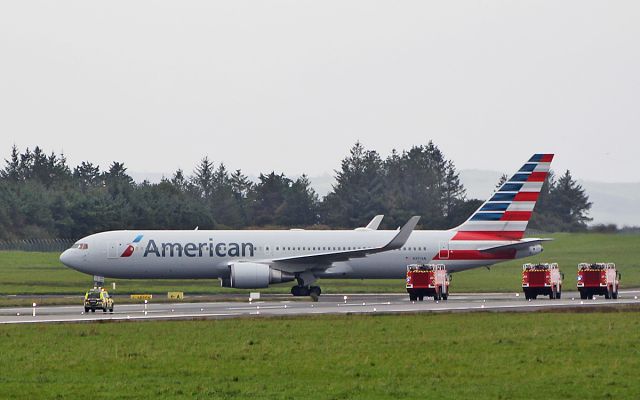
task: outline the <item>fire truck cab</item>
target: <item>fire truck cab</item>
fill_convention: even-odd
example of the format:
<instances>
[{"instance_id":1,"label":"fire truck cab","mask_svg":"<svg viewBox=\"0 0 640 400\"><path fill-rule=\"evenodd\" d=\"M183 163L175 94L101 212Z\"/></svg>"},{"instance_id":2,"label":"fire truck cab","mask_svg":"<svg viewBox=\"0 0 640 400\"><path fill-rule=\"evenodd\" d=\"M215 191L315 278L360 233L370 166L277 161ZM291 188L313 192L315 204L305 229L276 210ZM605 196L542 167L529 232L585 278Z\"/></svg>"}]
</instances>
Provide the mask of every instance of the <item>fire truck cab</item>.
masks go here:
<instances>
[{"instance_id":1,"label":"fire truck cab","mask_svg":"<svg viewBox=\"0 0 640 400\"><path fill-rule=\"evenodd\" d=\"M618 299L619 282L622 275L617 270L614 263L578 263L577 287L580 293L581 299L590 299L595 295L604 295L606 299Z\"/></svg>"},{"instance_id":2,"label":"fire truck cab","mask_svg":"<svg viewBox=\"0 0 640 400\"><path fill-rule=\"evenodd\" d=\"M538 295L548 295L550 299L560 299L562 291L562 283L563 275L560 271L557 263L544 263L534 264L528 263L523 265L522 278L522 286L526 300L536 299Z\"/></svg>"},{"instance_id":3,"label":"fire truck cab","mask_svg":"<svg viewBox=\"0 0 640 400\"><path fill-rule=\"evenodd\" d=\"M406 283L406 288L411 301L419 300L423 302L424 296L433 297L435 301L448 299L450 277L447 272L444 264L412 264L407 266Z\"/></svg>"}]
</instances>

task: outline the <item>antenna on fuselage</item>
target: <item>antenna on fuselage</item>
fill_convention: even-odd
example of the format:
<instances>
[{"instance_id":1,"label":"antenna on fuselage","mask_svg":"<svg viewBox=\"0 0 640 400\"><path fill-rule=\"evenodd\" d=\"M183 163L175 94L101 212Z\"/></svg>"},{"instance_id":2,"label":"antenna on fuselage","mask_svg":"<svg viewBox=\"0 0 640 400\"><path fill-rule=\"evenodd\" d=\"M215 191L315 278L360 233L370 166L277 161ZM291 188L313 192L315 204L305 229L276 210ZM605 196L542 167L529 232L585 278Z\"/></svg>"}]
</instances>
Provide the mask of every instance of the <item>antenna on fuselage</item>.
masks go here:
<instances>
[{"instance_id":1,"label":"antenna on fuselage","mask_svg":"<svg viewBox=\"0 0 640 400\"><path fill-rule=\"evenodd\" d=\"M196 226L194 230L197 231L199 228L199 226Z\"/></svg>"}]
</instances>

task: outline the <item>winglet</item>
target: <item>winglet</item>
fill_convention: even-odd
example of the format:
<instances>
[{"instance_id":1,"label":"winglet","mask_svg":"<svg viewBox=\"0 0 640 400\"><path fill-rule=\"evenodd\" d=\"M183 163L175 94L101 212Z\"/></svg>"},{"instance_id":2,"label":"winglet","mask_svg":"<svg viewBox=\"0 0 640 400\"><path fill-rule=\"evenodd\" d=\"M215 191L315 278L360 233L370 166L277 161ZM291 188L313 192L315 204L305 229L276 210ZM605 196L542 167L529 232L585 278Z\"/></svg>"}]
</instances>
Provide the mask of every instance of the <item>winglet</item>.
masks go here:
<instances>
[{"instance_id":1,"label":"winglet","mask_svg":"<svg viewBox=\"0 0 640 400\"><path fill-rule=\"evenodd\" d=\"M383 247L384 251L391 250L399 249L405 244L412 232L415 228L420 219L420 216L413 216L400 230L394 238L388 243Z\"/></svg>"},{"instance_id":2,"label":"winglet","mask_svg":"<svg viewBox=\"0 0 640 400\"><path fill-rule=\"evenodd\" d=\"M377 230L384 216L385 215L376 215L369 223L365 228L371 230Z\"/></svg>"}]
</instances>

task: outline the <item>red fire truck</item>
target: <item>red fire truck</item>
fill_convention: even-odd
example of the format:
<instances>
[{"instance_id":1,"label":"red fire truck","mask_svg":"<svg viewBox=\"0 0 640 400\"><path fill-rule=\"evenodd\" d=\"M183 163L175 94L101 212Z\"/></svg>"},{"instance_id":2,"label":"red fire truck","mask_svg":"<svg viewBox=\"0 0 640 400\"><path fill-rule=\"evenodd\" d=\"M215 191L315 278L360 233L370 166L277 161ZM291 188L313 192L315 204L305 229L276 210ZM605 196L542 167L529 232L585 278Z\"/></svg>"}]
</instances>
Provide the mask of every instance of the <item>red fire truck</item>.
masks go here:
<instances>
[{"instance_id":1,"label":"red fire truck","mask_svg":"<svg viewBox=\"0 0 640 400\"><path fill-rule=\"evenodd\" d=\"M411 301L418 300L422 302L425 296L434 297L434 300L447 300L449 291L450 276L447 273L445 265L441 264L412 264L407 266L406 283L406 288Z\"/></svg>"},{"instance_id":2,"label":"red fire truck","mask_svg":"<svg viewBox=\"0 0 640 400\"><path fill-rule=\"evenodd\" d=\"M550 299L560 299L562 291L562 283L563 275L560 271L557 263L544 263L534 264L528 263L523 265L522 278L522 286L526 299L536 299L538 295L548 295Z\"/></svg>"},{"instance_id":3,"label":"red fire truck","mask_svg":"<svg viewBox=\"0 0 640 400\"><path fill-rule=\"evenodd\" d=\"M619 281L622 275L617 271L614 263L579 263L578 268L577 285L581 299L590 299L595 295L604 295L606 299L617 299L618 295Z\"/></svg>"}]
</instances>

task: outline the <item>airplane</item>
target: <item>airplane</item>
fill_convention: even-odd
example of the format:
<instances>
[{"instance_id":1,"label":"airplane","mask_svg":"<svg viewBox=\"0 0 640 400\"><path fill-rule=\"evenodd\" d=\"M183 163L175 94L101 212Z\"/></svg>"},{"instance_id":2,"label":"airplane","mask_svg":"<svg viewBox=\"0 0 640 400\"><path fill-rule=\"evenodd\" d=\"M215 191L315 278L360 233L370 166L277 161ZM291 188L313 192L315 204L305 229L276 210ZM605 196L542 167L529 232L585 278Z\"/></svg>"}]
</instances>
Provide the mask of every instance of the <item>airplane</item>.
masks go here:
<instances>
[{"instance_id":1,"label":"airplane","mask_svg":"<svg viewBox=\"0 0 640 400\"><path fill-rule=\"evenodd\" d=\"M60 259L63 264L78 271L96 276L113 278L174 279L219 279L222 287L250 289L266 288L271 284L296 281L291 290L291 295L319 297L322 289L314 284L317 280L335 278L346 279L405 278L407 264L420 263L444 263L448 271L456 272L535 255L543 251L542 243L552 239L523 237L553 159L553 154L535 154L460 226L446 230L414 230L420 217L415 215L398 230L378 230L383 215L376 216L367 226L350 230L172 230L108 231L87 236L62 253Z\"/></svg>"}]
</instances>

